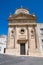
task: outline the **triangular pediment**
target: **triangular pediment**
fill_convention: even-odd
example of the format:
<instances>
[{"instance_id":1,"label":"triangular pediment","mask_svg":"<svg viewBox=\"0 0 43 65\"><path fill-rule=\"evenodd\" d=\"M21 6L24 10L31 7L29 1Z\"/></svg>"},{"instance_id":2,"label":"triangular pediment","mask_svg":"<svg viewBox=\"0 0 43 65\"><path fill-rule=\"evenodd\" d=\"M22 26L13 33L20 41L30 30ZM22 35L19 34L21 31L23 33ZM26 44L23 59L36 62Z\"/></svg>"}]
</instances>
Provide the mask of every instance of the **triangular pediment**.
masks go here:
<instances>
[{"instance_id":1,"label":"triangular pediment","mask_svg":"<svg viewBox=\"0 0 43 65\"><path fill-rule=\"evenodd\" d=\"M32 15L28 14L27 14L22 13L18 14L11 15L13 16L9 18L11 19L27 19L32 20L36 20L36 17Z\"/></svg>"},{"instance_id":2,"label":"triangular pediment","mask_svg":"<svg viewBox=\"0 0 43 65\"><path fill-rule=\"evenodd\" d=\"M21 14L18 14L12 17L14 17L14 19L35 19L35 17L29 14L19 13Z\"/></svg>"}]
</instances>

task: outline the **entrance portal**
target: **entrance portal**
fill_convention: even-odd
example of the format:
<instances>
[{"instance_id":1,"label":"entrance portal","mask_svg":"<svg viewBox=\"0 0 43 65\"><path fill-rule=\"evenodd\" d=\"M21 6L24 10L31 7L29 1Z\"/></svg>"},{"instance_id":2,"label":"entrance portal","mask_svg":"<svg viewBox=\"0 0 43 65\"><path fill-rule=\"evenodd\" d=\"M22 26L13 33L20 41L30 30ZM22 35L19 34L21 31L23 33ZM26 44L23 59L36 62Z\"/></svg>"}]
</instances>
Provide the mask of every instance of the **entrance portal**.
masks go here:
<instances>
[{"instance_id":1,"label":"entrance portal","mask_svg":"<svg viewBox=\"0 0 43 65\"><path fill-rule=\"evenodd\" d=\"M25 55L25 43L21 43L20 46L20 53L21 55Z\"/></svg>"}]
</instances>

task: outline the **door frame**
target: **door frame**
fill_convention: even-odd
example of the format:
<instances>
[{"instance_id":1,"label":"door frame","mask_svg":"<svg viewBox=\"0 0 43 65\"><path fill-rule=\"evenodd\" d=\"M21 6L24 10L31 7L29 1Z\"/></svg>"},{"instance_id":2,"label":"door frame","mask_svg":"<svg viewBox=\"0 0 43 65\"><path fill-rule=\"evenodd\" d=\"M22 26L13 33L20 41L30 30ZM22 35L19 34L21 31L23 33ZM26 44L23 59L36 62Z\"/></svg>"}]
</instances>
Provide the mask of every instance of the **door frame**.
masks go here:
<instances>
[{"instance_id":1,"label":"door frame","mask_svg":"<svg viewBox=\"0 0 43 65\"><path fill-rule=\"evenodd\" d=\"M20 55L26 55L26 50L25 43L20 43ZM22 51L21 45L25 45L24 46L23 50L24 48L23 52L24 50L24 54L22 54L21 49Z\"/></svg>"}]
</instances>

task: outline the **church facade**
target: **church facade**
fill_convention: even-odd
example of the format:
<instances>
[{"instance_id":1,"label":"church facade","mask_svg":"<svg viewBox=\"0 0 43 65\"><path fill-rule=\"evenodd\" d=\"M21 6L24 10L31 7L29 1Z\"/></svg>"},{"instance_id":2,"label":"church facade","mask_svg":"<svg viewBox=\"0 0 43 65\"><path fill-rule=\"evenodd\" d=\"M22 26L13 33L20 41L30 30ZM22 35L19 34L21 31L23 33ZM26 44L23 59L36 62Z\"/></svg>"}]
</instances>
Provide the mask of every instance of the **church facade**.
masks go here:
<instances>
[{"instance_id":1,"label":"church facade","mask_svg":"<svg viewBox=\"0 0 43 65\"><path fill-rule=\"evenodd\" d=\"M17 9L16 9L14 14L10 14L9 18L8 19L8 41L6 50L6 54L16 55L17 56L25 55L28 56L26 55L33 56L40 56L41 54L40 45L38 41L39 39L38 38L37 29L36 16L34 14L30 14L28 10L24 8L19 8Z\"/></svg>"}]
</instances>

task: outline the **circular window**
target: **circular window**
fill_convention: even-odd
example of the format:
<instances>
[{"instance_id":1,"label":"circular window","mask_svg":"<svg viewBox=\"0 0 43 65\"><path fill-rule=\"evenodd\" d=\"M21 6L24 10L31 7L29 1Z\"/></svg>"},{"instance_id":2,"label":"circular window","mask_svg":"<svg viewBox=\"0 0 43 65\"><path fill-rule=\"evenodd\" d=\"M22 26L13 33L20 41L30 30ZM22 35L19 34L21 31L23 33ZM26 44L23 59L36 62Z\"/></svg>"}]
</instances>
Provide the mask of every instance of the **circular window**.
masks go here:
<instances>
[{"instance_id":1,"label":"circular window","mask_svg":"<svg viewBox=\"0 0 43 65\"><path fill-rule=\"evenodd\" d=\"M34 29L31 29L31 33L34 33Z\"/></svg>"},{"instance_id":2,"label":"circular window","mask_svg":"<svg viewBox=\"0 0 43 65\"><path fill-rule=\"evenodd\" d=\"M11 33L11 37L14 37L14 31L12 29Z\"/></svg>"},{"instance_id":3,"label":"circular window","mask_svg":"<svg viewBox=\"0 0 43 65\"><path fill-rule=\"evenodd\" d=\"M32 33L35 31L31 30L31 34Z\"/></svg>"},{"instance_id":4,"label":"circular window","mask_svg":"<svg viewBox=\"0 0 43 65\"><path fill-rule=\"evenodd\" d=\"M13 29L11 32L14 33Z\"/></svg>"},{"instance_id":5,"label":"circular window","mask_svg":"<svg viewBox=\"0 0 43 65\"><path fill-rule=\"evenodd\" d=\"M23 34L25 32L24 28L23 30L22 28L20 32Z\"/></svg>"}]
</instances>

